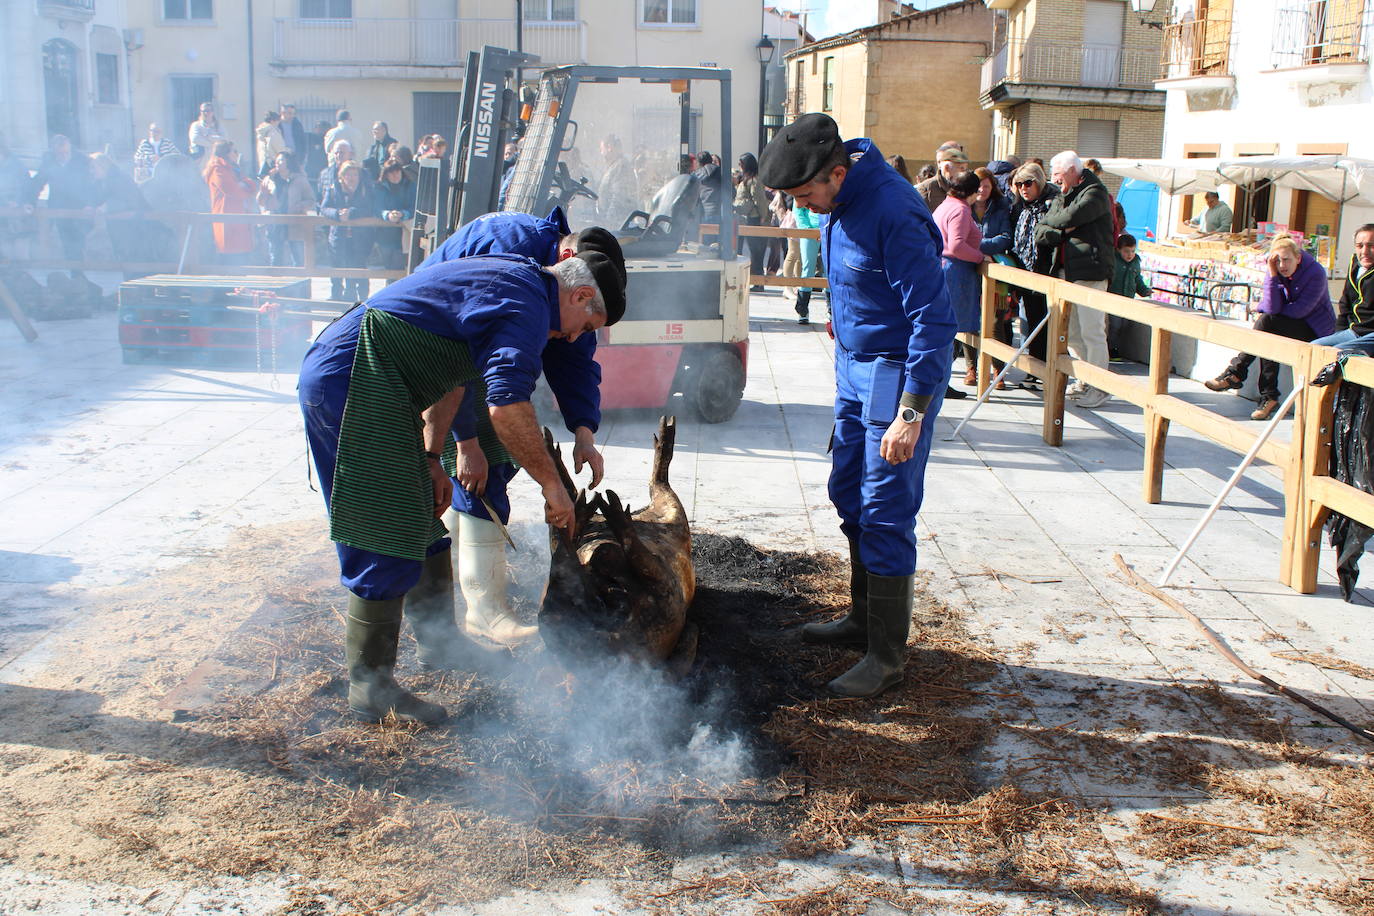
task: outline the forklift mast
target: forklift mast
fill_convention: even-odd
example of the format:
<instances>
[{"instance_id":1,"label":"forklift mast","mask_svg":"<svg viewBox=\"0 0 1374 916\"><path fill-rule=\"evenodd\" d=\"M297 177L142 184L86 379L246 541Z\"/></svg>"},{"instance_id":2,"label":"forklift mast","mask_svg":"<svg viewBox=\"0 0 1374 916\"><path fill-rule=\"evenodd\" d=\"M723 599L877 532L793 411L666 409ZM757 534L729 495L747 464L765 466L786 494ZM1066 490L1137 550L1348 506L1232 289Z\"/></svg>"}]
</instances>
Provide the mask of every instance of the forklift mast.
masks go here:
<instances>
[{"instance_id":1,"label":"forklift mast","mask_svg":"<svg viewBox=\"0 0 1374 916\"><path fill-rule=\"evenodd\" d=\"M538 67L538 56L487 46L480 52L469 52L461 104L449 158L416 160L419 167L414 228L426 238L425 251L434 251L456 228L483 214L498 209L505 144L514 135L518 120L517 75L522 68ZM412 245L412 260L425 252L416 252ZM413 271L418 261L408 266Z\"/></svg>"}]
</instances>

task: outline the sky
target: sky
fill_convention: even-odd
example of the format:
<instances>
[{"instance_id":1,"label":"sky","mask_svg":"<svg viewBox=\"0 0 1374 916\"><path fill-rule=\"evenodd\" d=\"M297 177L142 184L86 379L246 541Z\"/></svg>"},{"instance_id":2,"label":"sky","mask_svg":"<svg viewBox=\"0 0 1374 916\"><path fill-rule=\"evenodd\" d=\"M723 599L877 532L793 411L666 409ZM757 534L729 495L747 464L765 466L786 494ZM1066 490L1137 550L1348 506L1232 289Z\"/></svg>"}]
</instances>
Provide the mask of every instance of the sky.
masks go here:
<instances>
[{"instance_id":1,"label":"sky","mask_svg":"<svg viewBox=\"0 0 1374 916\"><path fill-rule=\"evenodd\" d=\"M766 5L780 8L806 12L809 31L818 38L827 37L861 27L874 24L873 15L874 3L849 0L765 0ZM906 0L920 10L941 4L949 0Z\"/></svg>"}]
</instances>

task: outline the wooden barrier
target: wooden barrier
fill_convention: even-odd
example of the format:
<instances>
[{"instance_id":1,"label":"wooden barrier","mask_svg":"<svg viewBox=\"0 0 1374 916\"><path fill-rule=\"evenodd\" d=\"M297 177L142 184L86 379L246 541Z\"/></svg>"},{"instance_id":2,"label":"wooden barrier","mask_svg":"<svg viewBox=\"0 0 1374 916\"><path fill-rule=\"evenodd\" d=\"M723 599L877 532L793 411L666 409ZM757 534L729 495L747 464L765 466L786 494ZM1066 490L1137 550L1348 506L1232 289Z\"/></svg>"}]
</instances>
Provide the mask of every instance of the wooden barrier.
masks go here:
<instances>
[{"instance_id":1,"label":"wooden barrier","mask_svg":"<svg viewBox=\"0 0 1374 916\"><path fill-rule=\"evenodd\" d=\"M187 233L199 227L209 228L216 224L283 225L306 230L308 236L303 247L303 265L299 267L275 267L267 265L229 265L213 262L203 263L195 259L163 262L75 261L52 257L6 260L3 265L19 269L57 270L126 271L144 273L176 273L227 276L268 276L320 278L395 280L407 275L404 269L339 268L315 263L314 230L336 226L409 231L409 223L392 223L376 218L339 221L316 215L252 214L216 214L185 211L150 211L134 214L115 214L38 207L29 211L22 208L0 208L0 218L34 219L35 223L34 237L40 246L49 238L48 225L52 220L86 220L92 222L92 230L109 228L108 224L137 220L156 222L172 226L178 242L178 250L188 247Z\"/></svg>"},{"instance_id":2,"label":"wooden barrier","mask_svg":"<svg viewBox=\"0 0 1374 916\"><path fill-rule=\"evenodd\" d=\"M1183 336L1250 353L1291 367L1296 383L1305 384L1337 356L1337 351L1227 323L1187 309L1128 298L994 263L983 265L981 335L963 334L959 338L979 351L978 370L980 392L991 379L991 359L1011 360L1016 349L991 338L996 282L1045 293L1050 310L1046 363L1025 355L1013 362L1017 368L1041 378L1044 384L1042 439L1051 446L1063 444L1065 385L1070 374L1144 410L1145 426L1142 497L1149 504L1163 499L1163 474L1170 425L1177 423L1230 450L1245 454L1260 435L1252 424L1231 419L1168 393L1173 337ZM1279 566L1279 580L1302 593L1315 592L1322 526L1332 510L1374 527L1374 496L1328 477L1335 386L1318 388L1308 385L1297 398L1290 442L1268 440L1257 456L1277 469L1284 479L1285 519ZM1148 326L1151 338L1148 372L1143 381L1074 359L1067 352L1068 317L1074 307L1089 307ZM1374 359L1355 357L1346 362L1346 382L1374 388Z\"/></svg>"}]
</instances>

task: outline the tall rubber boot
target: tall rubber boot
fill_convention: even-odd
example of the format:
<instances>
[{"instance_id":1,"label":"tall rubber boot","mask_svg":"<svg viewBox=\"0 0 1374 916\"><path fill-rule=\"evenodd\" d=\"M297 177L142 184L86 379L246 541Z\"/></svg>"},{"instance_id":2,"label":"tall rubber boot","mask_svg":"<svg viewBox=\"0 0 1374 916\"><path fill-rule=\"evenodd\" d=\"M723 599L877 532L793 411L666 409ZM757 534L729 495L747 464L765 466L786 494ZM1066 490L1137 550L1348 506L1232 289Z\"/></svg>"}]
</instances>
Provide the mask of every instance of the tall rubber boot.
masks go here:
<instances>
[{"instance_id":1,"label":"tall rubber boot","mask_svg":"<svg viewBox=\"0 0 1374 916\"><path fill-rule=\"evenodd\" d=\"M507 601L507 565L505 539L496 523L464 513L458 513L459 582L466 604L465 625L468 632L506 646L514 646L530 640L539 632L537 627L520 624L511 613Z\"/></svg>"},{"instance_id":2,"label":"tall rubber boot","mask_svg":"<svg viewBox=\"0 0 1374 916\"><path fill-rule=\"evenodd\" d=\"M914 575L891 577L869 573L868 590L868 652L862 660L847 672L829 683L828 688L836 694L853 697L868 697L877 695L902 680L905 657L905 647L911 621L914 590Z\"/></svg>"},{"instance_id":3,"label":"tall rubber boot","mask_svg":"<svg viewBox=\"0 0 1374 916\"><path fill-rule=\"evenodd\" d=\"M851 564L850 586L851 608L844 617L824 623L808 623L803 628L803 639L808 642L866 648L868 641L868 572L860 558L858 545L852 540L849 545Z\"/></svg>"},{"instance_id":4,"label":"tall rubber boot","mask_svg":"<svg viewBox=\"0 0 1374 916\"><path fill-rule=\"evenodd\" d=\"M403 600L368 601L350 593L346 623L346 660L349 676L348 702L350 714L365 721L378 722L390 713L427 724L442 722L449 716L444 707L420 699L400 686L393 677L401 625Z\"/></svg>"},{"instance_id":5,"label":"tall rubber boot","mask_svg":"<svg viewBox=\"0 0 1374 916\"><path fill-rule=\"evenodd\" d=\"M417 644L417 659L422 667L430 669L444 669L492 672L507 653L499 649L478 645L458 628L455 618L454 585L451 549L426 557L420 579L405 597L405 615L410 620Z\"/></svg>"}]
</instances>

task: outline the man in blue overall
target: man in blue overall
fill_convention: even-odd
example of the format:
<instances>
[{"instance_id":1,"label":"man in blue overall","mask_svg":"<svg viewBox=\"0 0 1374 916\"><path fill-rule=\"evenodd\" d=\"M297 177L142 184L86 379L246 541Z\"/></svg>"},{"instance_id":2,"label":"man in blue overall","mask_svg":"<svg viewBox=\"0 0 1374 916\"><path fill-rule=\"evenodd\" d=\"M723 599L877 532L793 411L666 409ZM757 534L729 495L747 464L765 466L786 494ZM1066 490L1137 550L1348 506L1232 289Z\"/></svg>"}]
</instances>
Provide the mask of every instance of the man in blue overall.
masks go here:
<instances>
[{"instance_id":1,"label":"man in blue overall","mask_svg":"<svg viewBox=\"0 0 1374 916\"><path fill-rule=\"evenodd\" d=\"M487 508L496 511L502 524L509 524L510 506L507 488L517 469L506 454L486 455L479 433L490 432L475 385L468 391L454 421L453 432L458 445L456 466L449 468L454 483L451 513L444 518L457 540L458 580L466 605L464 624L469 633L512 647L534 636L538 627L521 625L511 613L506 597L507 569L504 535ZM511 211L486 214L464 225L421 264L419 270L460 258L492 254L518 254L550 266L584 251L606 254L625 280L624 257L618 242L608 230L595 227L572 234L561 208L555 208L546 219ZM574 473L580 473L585 463L592 470L590 489L599 485L604 471L603 459L593 440L600 423L600 368L595 359L596 335L586 334L573 341L550 339L542 354L543 374L556 398L568 430L574 435Z\"/></svg>"},{"instance_id":2,"label":"man in blue overall","mask_svg":"<svg viewBox=\"0 0 1374 916\"><path fill-rule=\"evenodd\" d=\"M621 318L625 307L620 273L604 254L586 253L549 268L525 258L503 255L461 259L416 273L385 288L324 330L304 358L298 388L307 437L324 494L348 599L346 647L350 711L359 718L376 721L390 713L432 724L447 717L442 707L421 700L399 686L393 676L403 608L414 629L422 666L471 668L481 661L481 651L455 627L448 535L439 518L450 503L452 484L440 461L450 445L452 421L467 387L481 384L495 434L542 488L549 523L570 529L574 510L546 448L529 399L541 370L541 353L551 337L573 341Z\"/></svg>"},{"instance_id":3,"label":"man in blue overall","mask_svg":"<svg viewBox=\"0 0 1374 916\"><path fill-rule=\"evenodd\" d=\"M834 120L814 112L785 127L766 147L760 159L760 177L767 187L783 190L802 206L824 215L820 240L829 283L835 350L836 399L829 492L850 545L852 607L844 617L830 623L807 625L803 636L810 641L866 647L867 655L856 665L827 686L845 696L873 696L901 681L912 609L916 554L915 525L936 418L949 379L955 318L945 290L940 263L941 235L915 189L888 164L870 139L841 140Z\"/></svg>"}]
</instances>

